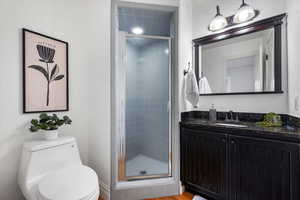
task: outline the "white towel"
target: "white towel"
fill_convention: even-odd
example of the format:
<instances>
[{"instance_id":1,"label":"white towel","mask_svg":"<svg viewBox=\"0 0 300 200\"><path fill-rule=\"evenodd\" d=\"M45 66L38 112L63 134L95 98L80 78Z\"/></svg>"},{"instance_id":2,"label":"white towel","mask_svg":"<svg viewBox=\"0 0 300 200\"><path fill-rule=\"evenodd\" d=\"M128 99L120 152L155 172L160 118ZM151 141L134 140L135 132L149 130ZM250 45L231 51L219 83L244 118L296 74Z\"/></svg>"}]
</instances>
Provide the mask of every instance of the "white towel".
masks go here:
<instances>
[{"instance_id":1,"label":"white towel","mask_svg":"<svg viewBox=\"0 0 300 200\"><path fill-rule=\"evenodd\" d=\"M206 77L202 77L199 82L199 93L202 94L211 94L212 92L212 91L209 85L208 81Z\"/></svg>"},{"instance_id":2,"label":"white towel","mask_svg":"<svg viewBox=\"0 0 300 200\"><path fill-rule=\"evenodd\" d=\"M185 82L186 80L185 88L185 92L187 101L188 101L194 106L192 107L197 107L197 106L199 99L199 89L197 83L196 77L194 72L193 70L189 70L189 72L187 72Z\"/></svg>"},{"instance_id":3,"label":"white towel","mask_svg":"<svg viewBox=\"0 0 300 200\"><path fill-rule=\"evenodd\" d=\"M197 196L194 196L193 200L206 200L206 199L196 195Z\"/></svg>"}]
</instances>

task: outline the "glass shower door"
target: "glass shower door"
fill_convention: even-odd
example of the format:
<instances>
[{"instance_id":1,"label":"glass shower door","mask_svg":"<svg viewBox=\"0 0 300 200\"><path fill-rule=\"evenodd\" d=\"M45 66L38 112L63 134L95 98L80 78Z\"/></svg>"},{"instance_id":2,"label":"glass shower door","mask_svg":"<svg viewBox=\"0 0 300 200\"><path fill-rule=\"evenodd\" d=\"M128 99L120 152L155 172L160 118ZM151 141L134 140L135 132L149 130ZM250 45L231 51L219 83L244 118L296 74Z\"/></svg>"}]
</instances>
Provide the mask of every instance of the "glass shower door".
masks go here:
<instances>
[{"instance_id":1,"label":"glass shower door","mask_svg":"<svg viewBox=\"0 0 300 200\"><path fill-rule=\"evenodd\" d=\"M170 100L171 94L171 76L170 42L170 38L158 37L127 35L126 40L126 56L125 85L125 134L122 146L124 155L121 162L121 179L126 180L143 179L161 177L166 177L171 175L171 110Z\"/></svg>"}]
</instances>

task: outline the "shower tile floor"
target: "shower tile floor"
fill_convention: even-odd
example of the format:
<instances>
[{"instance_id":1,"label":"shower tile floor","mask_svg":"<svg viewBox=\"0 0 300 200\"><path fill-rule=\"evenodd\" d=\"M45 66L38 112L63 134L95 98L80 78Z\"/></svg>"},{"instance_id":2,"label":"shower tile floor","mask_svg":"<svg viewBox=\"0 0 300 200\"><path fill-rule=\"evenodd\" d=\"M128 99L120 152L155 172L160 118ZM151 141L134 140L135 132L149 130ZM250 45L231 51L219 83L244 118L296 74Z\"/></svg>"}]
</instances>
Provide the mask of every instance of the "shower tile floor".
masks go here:
<instances>
[{"instance_id":1,"label":"shower tile floor","mask_svg":"<svg viewBox=\"0 0 300 200\"><path fill-rule=\"evenodd\" d=\"M138 155L132 159L126 162L126 176L134 176L151 175L168 174L169 166L168 168L168 163L154 159L150 157L140 154Z\"/></svg>"}]
</instances>

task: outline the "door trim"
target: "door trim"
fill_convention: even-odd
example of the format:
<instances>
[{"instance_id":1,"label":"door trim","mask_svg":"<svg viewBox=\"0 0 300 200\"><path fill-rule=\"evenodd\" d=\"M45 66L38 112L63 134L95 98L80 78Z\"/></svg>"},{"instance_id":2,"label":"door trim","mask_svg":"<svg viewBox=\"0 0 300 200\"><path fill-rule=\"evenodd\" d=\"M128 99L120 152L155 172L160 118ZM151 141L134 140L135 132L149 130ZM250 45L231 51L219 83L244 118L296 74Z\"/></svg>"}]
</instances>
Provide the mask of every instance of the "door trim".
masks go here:
<instances>
[{"instance_id":1,"label":"door trim","mask_svg":"<svg viewBox=\"0 0 300 200\"><path fill-rule=\"evenodd\" d=\"M174 13L174 20L175 25L174 29L175 33L172 40L173 51L172 53L173 57L172 62L172 97L171 101L173 105L172 109L172 164L172 177L166 178L152 179L133 181L128 181L118 182L118 168L117 149L118 145L116 140L117 138L116 126L115 124L116 120L115 105L116 107L115 96L115 63L116 49L111 47L111 112L112 110L111 117L111 179L110 183L111 191L111 199L128 200L146 198L153 198L161 196L170 196L179 194L180 190L180 184L179 143L179 125L178 123L180 119L179 100L179 79L178 58L178 46L179 42L178 35L178 16L179 8L176 6L153 5L141 3L126 2L118 0L112 0L111 15L112 26L111 27L111 46L115 48L116 36L116 15L118 6L132 6L137 8L156 9L171 11Z\"/></svg>"},{"instance_id":2,"label":"door trim","mask_svg":"<svg viewBox=\"0 0 300 200\"><path fill-rule=\"evenodd\" d=\"M168 173L157 174L153 175L128 176L126 174L126 140L125 142L126 135L122 135L118 138L115 139L120 140L119 146L120 152L119 150L117 155L118 159L118 181L127 181L142 180L159 178L163 178L172 177L172 122L172 107L173 105L171 101L172 99L172 90L173 86L172 81L172 55L173 54L169 53L168 75L169 79L169 94L167 108L169 125L168 136L168 148L169 146L168 155ZM126 34L126 39L131 38L143 38L148 39L163 40L167 40L168 42L168 46L170 53L172 49L171 41L171 37L167 37L148 35L147 35Z\"/></svg>"}]
</instances>

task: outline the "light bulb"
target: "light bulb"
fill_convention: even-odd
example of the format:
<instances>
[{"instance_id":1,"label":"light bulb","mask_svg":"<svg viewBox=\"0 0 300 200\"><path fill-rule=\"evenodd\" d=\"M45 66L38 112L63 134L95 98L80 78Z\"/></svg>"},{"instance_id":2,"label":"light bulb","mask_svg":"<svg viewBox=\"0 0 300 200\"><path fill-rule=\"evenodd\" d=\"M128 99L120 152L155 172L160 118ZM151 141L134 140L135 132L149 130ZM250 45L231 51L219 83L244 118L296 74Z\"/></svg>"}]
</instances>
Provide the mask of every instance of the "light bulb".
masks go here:
<instances>
[{"instance_id":1,"label":"light bulb","mask_svg":"<svg viewBox=\"0 0 300 200\"><path fill-rule=\"evenodd\" d=\"M224 28L228 25L227 19L223 16L220 13L220 9L218 5L216 8L217 9L217 13L215 17L211 22L209 26L209 30L212 31L216 31L220 30Z\"/></svg>"},{"instance_id":2,"label":"light bulb","mask_svg":"<svg viewBox=\"0 0 300 200\"><path fill-rule=\"evenodd\" d=\"M132 27L132 31L131 29L132 33L139 35L143 34L144 32L143 28L139 27L134 27L133 29Z\"/></svg>"},{"instance_id":3,"label":"light bulb","mask_svg":"<svg viewBox=\"0 0 300 200\"><path fill-rule=\"evenodd\" d=\"M256 16L256 13L254 8L246 4L244 4L244 6L243 4L235 15L233 19L233 22L237 24L241 23L246 22L252 19Z\"/></svg>"},{"instance_id":4,"label":"light bulb","mask_svg":"<svg viewBox=\"0 0 300 200\"><path fill-rule=\"evenodd\" d=\"M227 20L224 16L218 15L220 16L216 16L212 21L209 26L209 30L213 31L217 31L222 29L226 27L228 24Z\"/></svg>"}]
</instances>

